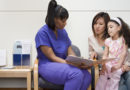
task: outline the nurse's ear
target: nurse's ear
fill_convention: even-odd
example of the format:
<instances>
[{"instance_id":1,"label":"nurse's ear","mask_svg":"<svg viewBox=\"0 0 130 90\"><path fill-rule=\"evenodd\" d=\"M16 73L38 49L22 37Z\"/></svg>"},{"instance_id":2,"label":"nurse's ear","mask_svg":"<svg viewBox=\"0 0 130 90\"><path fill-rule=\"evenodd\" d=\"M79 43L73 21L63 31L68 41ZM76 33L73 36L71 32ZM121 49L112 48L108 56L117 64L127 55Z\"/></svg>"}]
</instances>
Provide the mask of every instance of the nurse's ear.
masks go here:
<instances>
[{"instance_id":1,"label":"nurse's ear","mask_svg":"<svg viewBox=\"0 0 130 90\"><path fill-rule=\"evenodd\" d=\"M62 19L62 20L59 18L55 18L54 20L56 28L59 29L64 29L64 28L66 24L67 19Z\"/></svg>"},{"instance_id":2,"label":"nurse's ear","mask_svg":"<svg viewBox=\"0 0 130 90\"><path fill-rule=\"evenodd\" d=\"M57 24L58 20L57 18L54 18L54 23Z\"/></svg>"},{"instance_id":3,"label":"nurse's ear","mask_svg":"<svg viewBox=\"0 0 130 90\"><path fill-rule=\"evenodd\" d=\"M60 25L58 18L54 18L55 27L59 29L59 25L60 27L59 23Z\"/></svg>"}]
</instances>

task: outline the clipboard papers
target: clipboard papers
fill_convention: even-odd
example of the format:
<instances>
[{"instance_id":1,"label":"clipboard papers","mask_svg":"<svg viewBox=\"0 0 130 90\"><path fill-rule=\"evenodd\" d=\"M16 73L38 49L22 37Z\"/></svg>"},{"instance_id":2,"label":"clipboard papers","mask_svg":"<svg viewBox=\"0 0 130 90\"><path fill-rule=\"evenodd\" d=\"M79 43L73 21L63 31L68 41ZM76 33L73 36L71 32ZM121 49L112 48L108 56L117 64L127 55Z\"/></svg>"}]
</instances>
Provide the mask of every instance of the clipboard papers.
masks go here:
<instances>
[{"instance_id":1,"label":"clipboard papers","mask_svg":"<svg viewBox=\"0 0 130 90\"><path fill-rule=\"evenodd\" d=\"M6 49L0 49L0 66L6 66Z\"/></svg>"},{"instance_id":2,"label":"clipboard papers","mask_svg":"<svg viewBox=\"0 0 130 90\"><path fill-rule=\"evenodd\" d=\"M80 57L72 56L67 56L66 61L67 61L73 64L80 65L83 63L84 65L88 66L92 65L93 66L100 64L106 63L106 62L114 60L115 58L104 59L98 60L85 59Z\"/></svg>"},{"instance_id":3,"label":"clipboard papers","mask_svg":"<svg viewBox=\"0 0 130 90\"><path fill-rule=\"evenodd\" d=\"M31 64L31 56L32 46L32 42L29 40L19 40L15 41L13 48L13 65L16 66L22 66L20 65L25 66L30 66Z\"/></svg>"}]
</instances>

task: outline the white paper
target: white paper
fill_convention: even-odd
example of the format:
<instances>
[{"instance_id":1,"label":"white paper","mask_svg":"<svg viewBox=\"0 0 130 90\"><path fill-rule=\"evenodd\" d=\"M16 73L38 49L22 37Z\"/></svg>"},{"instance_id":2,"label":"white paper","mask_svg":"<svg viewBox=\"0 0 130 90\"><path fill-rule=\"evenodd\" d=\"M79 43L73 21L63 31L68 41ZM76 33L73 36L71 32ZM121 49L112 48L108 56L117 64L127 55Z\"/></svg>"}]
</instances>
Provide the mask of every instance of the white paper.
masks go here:
<instances>
[{"instance_id":1,"label":"white paper","mask_svg":"<svg viewBox=\"0 0 130 90\"><path fill-rule=\"evenodd\" d=\"M22 42L17 40L18 41L15 41L13 48L13 54L22 54Z\"/></svg>"},{"instance_id":2,"label":"white paper","mask_svg":"<svg viewBox=\"0 0 130 90\"><path fill-rule=\"evenodd\" d=\"M14 54L31 54L32 44L33 43L29 40L16 40L14 44L13 53Z\"/></svg>"},{"instance_id":3,"label":"white paper","mask_svg":"<svg viewBox=\"0 0 130 90\"><path fill-rule=\"evenodd\" d=\"M5 66L6 64L6 50L4 49L2 50L0 50L0 66Z\"/></svg>"},{"instance_id":4,"label":"white paper","mask_svg":"<svg viewBox=\"0 0 130 90\"><path fill-rule=\"evenodd\" d=\"M1 67L0 69L12 69L16 67L17 66L8 66L4 67Z\"/></svg>"},{"instance_id":5,"label":"white paper","mask_svg":"<svg viewBox=\"0 0 130 90\"><path fill-rule=\"evenodd\" d=\"M22 54L31 54L31 48L32 46L31 41L22 41Z\"/></svg>"}]
</instances>

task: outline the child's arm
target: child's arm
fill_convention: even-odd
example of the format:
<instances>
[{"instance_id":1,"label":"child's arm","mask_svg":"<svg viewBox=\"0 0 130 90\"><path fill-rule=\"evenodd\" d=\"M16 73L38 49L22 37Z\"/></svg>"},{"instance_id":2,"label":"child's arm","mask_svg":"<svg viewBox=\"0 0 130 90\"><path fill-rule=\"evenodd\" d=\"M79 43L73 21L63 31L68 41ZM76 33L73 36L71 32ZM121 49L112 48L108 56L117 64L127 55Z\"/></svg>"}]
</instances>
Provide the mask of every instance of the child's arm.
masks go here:
<instances>
[{"instance_id":1,"label":"child's arm","mask_svg":"<svg viewBox=\"0 0 130 90\"><path fill-rule=\"evenodd\" d=\"M123 52L121 54L120 59L117 65L112 67L112 71L111 69L112 72L122 67L123 64L127 54L128 47L125 43L124 45Z\"/></svg>"},{"instance_id":2,"label":"child's arm","mask_svg":"<svg viewBox=\"0 0 130 90\"><path fill-rule=\"evenodd\" d=\"M124 62L127 54L128 47L125 43L124 46L123 51L120 57L119 64L121 67Z\"/></svg>"}]
</instances>

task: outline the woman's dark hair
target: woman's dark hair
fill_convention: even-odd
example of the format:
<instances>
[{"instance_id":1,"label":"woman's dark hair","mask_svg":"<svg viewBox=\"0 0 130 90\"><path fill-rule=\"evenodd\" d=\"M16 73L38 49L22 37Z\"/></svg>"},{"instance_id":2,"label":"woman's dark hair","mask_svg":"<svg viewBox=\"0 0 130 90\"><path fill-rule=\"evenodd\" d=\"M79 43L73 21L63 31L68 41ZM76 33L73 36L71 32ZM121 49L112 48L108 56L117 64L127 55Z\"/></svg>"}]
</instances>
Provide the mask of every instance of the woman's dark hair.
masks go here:
<instances>
[{"instance_id":1,"label":"woman's dark hair","mask_svg":"<svg viewBox=\"0 0 130 90\"><path fill-rule=\"evenodd\" d=\"M130 48L130 28L127 23L125 23L120 17L116 17L121 21L121 29L119 32L119 36L123 36L125 40L125 44L129 46L127 47ZM120 26L120 24L117 22L113 20L109 20L112 22L116 22L115 23Z\"/></svg>"},{"instance_id":2,"label":"woman's dark hair","mask_svg":"<svg viewBox=\"0 0 130 90\"><path fill-rule=\"evenodd\" d=\"M49 28L52 28L50 29L55 30L55 25L54 18L58 18L62 20L64 19L68 19L69 15L67 10L63 7L60 5L59 6L55 0L51 0L48 6L47 16L46 17L45 21Z\"/></svg>"},{"instance_id":3,"label":"woman's dark hair","mask_svg":"<svg viewBox=\"0 0 130 90\"><path fill-rule=\"evenodd\" d=\"M103 18L105 23L105 27L104 34L102 37L103 41L104 40L109 37L107 26L108 21L109 23L110 18L109 14L104 12L102 12L98 13L93 19L92 24L92 28L95 38L96 36L96 34L94 28L94 24L96 24L96 23L99 18Z\"/></svg>"}]
</instances>

